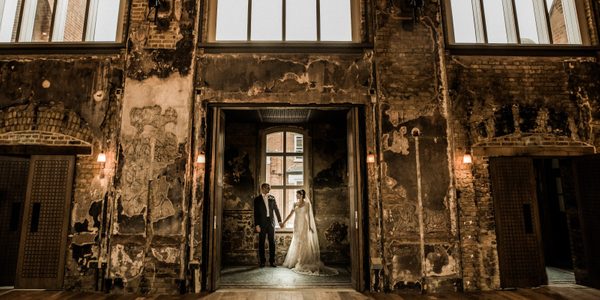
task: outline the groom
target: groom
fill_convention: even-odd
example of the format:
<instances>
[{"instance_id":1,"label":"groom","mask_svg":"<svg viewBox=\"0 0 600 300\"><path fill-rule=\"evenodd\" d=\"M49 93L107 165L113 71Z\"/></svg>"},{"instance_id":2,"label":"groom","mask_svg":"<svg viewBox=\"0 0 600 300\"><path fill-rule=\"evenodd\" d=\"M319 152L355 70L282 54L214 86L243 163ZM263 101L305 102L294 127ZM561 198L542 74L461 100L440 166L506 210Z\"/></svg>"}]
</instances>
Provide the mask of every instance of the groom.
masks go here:
<instances>
[{"instance_id":1,"label":"groom","mask_svg":"<svg viewBox=\"0 0 600 300\"><path fill-rule=\"evenodd\" d=\"M270 189L270 185L266 183L263 183L260 188L261 192L254 200L254 217L255 229L259 234L259 248L260 268L264 267L266 262L265 253L265 237L268 236L269 248L269 261L271 267L276 267L275 262L275 241L274 237L275 231L274 212L280 227L282 227L281 216L274 196L269 194Z\"/></svg>"}]
</instances>

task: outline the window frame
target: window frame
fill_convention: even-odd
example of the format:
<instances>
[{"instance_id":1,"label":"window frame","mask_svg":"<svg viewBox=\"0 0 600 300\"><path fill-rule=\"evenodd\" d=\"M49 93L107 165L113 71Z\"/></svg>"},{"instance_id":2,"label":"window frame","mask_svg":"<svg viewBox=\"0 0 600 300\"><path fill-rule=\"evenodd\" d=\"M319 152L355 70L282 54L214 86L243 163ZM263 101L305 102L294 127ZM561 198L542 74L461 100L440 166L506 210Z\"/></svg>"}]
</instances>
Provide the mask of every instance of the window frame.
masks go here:
<instances>
[{"instance_id":1,"label":"window frame","mask_svg":"<svg viewBox=\"0 0 600 300\"><path fill-rule=\"evenodd\" d=\"M347 47L353 45L358 45L361 41L361 10L362 0L350 0L351 37L351 41L320 41L318 35L316 41L284 41L285 31L282 34L282 40L272 41L256 41L250 40L250 27L247 28L247 35L246 40L234 41L222 41L216 40L217 6L218 0L205 0L207 14L205 22L206 28L202 41L203 46L224 46L227 48L246 47L250 46L273 47L289 46L294 47L304 47L308 45L333 46ZM282 7L283 12L282 19L282 28L285 28L285 0L280 0L283 2ZM249 8L247 24L251 24L251 11ZM319 16L317 11L317 32L320 32ZM248 5L251 6L251 0L248 0ZM317 7L321 0L317 0Z\"/></svg>"},{"instance_id":2,"label":"window frame","mask_svg":"<svg viewBox=\"0 0 600 300\"><path fill-rule=\"evenodd\" d=\"M96 17L90 18L90 14L93 10L91 8L92 4L98 4L100 0L85 0L85 13L82 31L82 41L52 41L56 29L57 9L61 0L55 0L50 21L50 33L47 41L22 41L22 34L27 21L24 21L26 8L26 4L30 1L22 0L21 7L17 8L18 15L16 17L17 21L15 27L17 28L16 32L15 41L5 42L0 42L0 49L12 49L27 53L29 51L42 48L55 49L60 49L65 48L67 53L87 51L90 48L100 50L97 52L114 52L111 50L118 47L120 49L124 44L124 40L123 36L126 29L124 18L127 12L126 11L128 0L119 0L119 10L117 18L115 41L102 41L86 40L87 37L91 35L89 22L96 20ZM36 7L39 0L35 0L31 5ZM35 26L35 20L28 26L31 27ZM36 8L32 10L35 19ZM58 50L57 53L65 53Z\"/></svg>"},{"instance_id":3,"label":"window frame","mask_svg":"<svg viewBox=\"0 0 600 300\"><path fill-rule=\"evenodd\" d=\"M270 183L272 189L281 189L284 198L282 199L283 207L279 207L282 219L282 222L287 216L286 206L287 192L289 190L294 190L305 189L308 198L310 193L308 188L309 184L310 173L309 162L308 158L310 157L309 150L310 139L309 139L307 130L301 127L295 126L275 126L261 130L260 137L260 145L261 163L259 169L259 183L258 190L260 190L260 184L266 182L266 164L268 156L278 156L283 157L283 168L284 172L283 181L283 185L274 185ZM303 170L304 176L302 185L288 185L287 182L286 158L294 158L300 156L298 152L287 152L286 147L286 139L285 137L287 132L301 134L303 137L303 141L304 145L302 154L303 162ZM282 152L267 152L266 140L268 135L276 132L283 132L283 139ZM276 231L281 232L293 232L293 228L278 228L277 226Z\"/></svg>"},{"instance_id":4,"label":"window frame","mask_svg":"<svg viewBox=\"0 0 600 300\"><path fill-rule=\"evenodd\" d=\"M553 44L549 43L531 44L521 44L518 28L517 14L513 0L502 0L512 3L509 10L512 14L511 23L515 27L516 43L488 43L486 34L484 13L482 5L473 5L475 13L479 14L479 20L474 20L474 27L475 35L477 40L483 39L483 42L469 43L459 43L455 42L454 31L454 23L451 5L451 0L443 0L442 5L444 20L443 24L445 33L445 42L446 48L454 54L467 55L495 54L500 55L515 55L556 56L567 55L594 56L596 51L600 48L598 45L597 36L590 33L595 27L596 20L592 21L594 22L592 29L587 19L586 5L585 0L574 0L577 14L577 21L579 25L579 33L581 37L581 44ZM546 28L548 35L548 39L552 41L552 32L550 26L550 19L546 11ZM507 32L507 37L512 33ZM478 19L476 15L474 19Z\"/></svg>"}]
</instances>

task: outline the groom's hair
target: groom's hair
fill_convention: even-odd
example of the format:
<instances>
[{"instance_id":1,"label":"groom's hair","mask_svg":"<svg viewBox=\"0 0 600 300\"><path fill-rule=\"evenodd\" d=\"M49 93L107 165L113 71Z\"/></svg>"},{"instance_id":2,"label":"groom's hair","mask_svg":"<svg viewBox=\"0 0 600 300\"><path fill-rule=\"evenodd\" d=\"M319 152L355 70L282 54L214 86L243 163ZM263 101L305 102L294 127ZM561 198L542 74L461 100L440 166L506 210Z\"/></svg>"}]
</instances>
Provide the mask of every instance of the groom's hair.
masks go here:
<instances>
[{"instance_id":1,"label":"groom's hair","mask_svg":"<svg viewBox=\"0 0 600 300\"><path fill-rule=\"evenodd\" d=\"M261 183L261 188L264 188L269 187L271 186L267 183L263 183L262 185Z\"/></svg>"}]
</instances>

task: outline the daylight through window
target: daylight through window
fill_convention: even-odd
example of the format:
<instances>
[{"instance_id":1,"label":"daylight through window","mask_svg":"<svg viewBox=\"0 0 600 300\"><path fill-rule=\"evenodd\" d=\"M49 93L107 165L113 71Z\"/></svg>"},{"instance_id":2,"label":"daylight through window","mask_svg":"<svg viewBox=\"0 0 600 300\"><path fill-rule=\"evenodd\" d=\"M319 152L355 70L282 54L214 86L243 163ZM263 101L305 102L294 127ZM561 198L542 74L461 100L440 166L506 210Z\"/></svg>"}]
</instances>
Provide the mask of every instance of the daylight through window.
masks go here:
<instances>
[{"instance_id":1,"label":"daylight through window","mask_svg":"<svg viewBox=\"0 0 600 300\"><path fill-rule=\"evenodd\" d=\"M330 42L351 42L353 38L352 21L353 0L214 0L216 4L216 20L214 40L222 42L227 41L276 41L315 42L319 41Z\"/></svg>"},{"instance_id":2,"label":"daylight through window","mask_svg":"<svg viewBox=\"0 0 600 300\"><path fill-rule=\"evenodd\" d=\"M579 0L446 0L451 14L454 43L519 44L566 44L579 45L584 44L578 13L583 7Z\"/></svg>"},{"instance_id":3,"label":"daylight through window","mask_svg":"<svg viewBox=\"0 0 600 300\"><path fill-rule=\"evenodd\" d=\"M293 204L296 199L296 191L304 188L305 176L305 171L304 157L305 153L304 146L304 135L300 133L284 130L267 134L265 138L266 151L265 152L265 164L264 168L265 181L271 185L271 189L270 193L274 195L283 218L287 216L293 208ZM292 229L294 224L293 217L286 223L286 229Z\"/></svg>"},{"instance_id":4,"label":"daylight through window","mask_svg":"<svg viewBox=\"0 0 600 300\"><path fill-rule=\"evenodd\" d=\"M8 43L21 42L80 42L84 41L103 42L117 42L118 38L120 13L122 0L0 0L0 42Z\"/></svg>"}]
</instances>

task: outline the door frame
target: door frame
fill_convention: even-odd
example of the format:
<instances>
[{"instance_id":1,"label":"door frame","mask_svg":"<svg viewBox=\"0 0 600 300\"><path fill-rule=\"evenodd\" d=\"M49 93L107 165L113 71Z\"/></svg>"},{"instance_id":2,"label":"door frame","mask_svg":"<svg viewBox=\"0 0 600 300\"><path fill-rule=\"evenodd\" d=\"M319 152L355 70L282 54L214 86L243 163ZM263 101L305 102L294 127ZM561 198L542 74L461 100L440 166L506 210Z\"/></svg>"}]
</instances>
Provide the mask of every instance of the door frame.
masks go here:
<instances>
[{"instance_id":1,"label":"door frame","mask_svg":"<svg viewBox=\"0 0 600 300\"><path fill-rule=\"evenodd\" d=\"M215 200L222 196L224 156L218 154L224 152L224 138L218 138L218 131L225 128L221 122L221 115L225 120L223 110L228 109L250 109L291 107L275 104L267 105L245 104L209 104L207 116L211 116L207 123L209 135L207 145L210 154L207 158L207 175L205 198L206 202L203 223L206 228L203 231L206 238L203 248L207 251L205 262L206 266L204 273L207 291L214 291L220 288L220 279L221 257L220 249L222 232L221 226L223 213L222 202ZM350 232L351 264L352 288L361 292L366 288L368 276L365 257L367 250L365 238L368 236L365 217L368 213L366 207L366 195L365 156L364 130L365 125L361 123L360 113L365 110L363 105L329 105L325 106L303 105L298 105L293 107L319 110L338 109L347 109L353 121L352 127L356 130L352 144L356 147L354 155L356 189L354 202L349 199L351 224L350 229L354 228L354 234Z\"/></svg>"}]
</instances>

